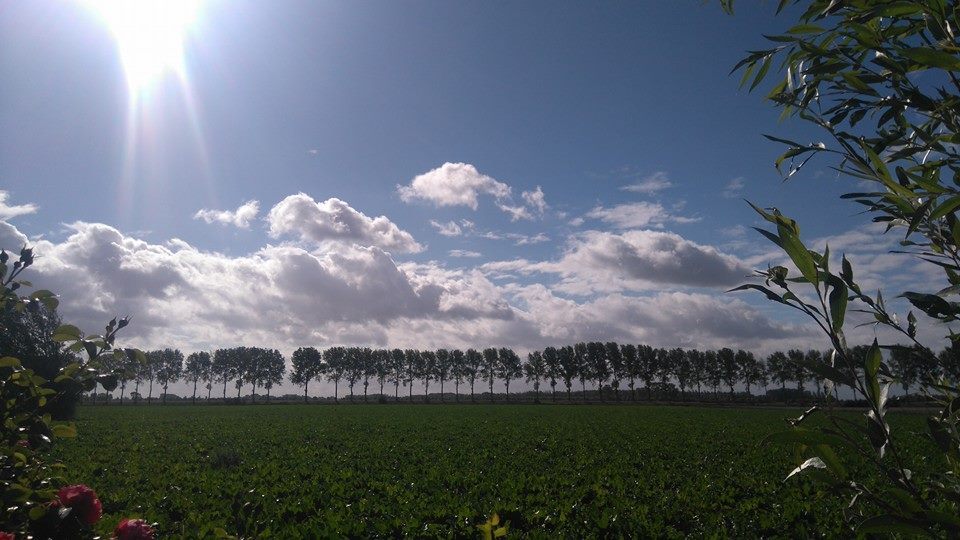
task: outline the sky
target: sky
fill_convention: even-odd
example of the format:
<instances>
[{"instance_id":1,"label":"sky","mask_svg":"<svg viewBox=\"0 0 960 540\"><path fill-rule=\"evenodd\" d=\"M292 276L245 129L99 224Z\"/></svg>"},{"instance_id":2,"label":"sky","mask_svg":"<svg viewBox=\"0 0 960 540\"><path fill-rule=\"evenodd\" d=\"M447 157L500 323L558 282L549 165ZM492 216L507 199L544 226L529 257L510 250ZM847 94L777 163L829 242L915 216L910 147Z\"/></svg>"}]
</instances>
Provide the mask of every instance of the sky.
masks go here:
<instances>
[{"instance_id":1,"label":"sky","mask_svg":"<svg viewBox=\"0 0 960 540\"><path fill-rule=\"evenodd\" d=\"M867 291L887 283L886 297L939 280L935 270L901 270L912 261L889 253L900 237L882 235L841 195L857 184L830 171L830 161L815 161L784 183L772 163L784 148L761 137L766 133L814 143L822 135L799 121L778 121L779 111L739 86L729 69L749 50L765 46L762 36L792 27L790 13L776 17L773 4L741 2L734 17L723 14L717 2L439 2L328 2L285 0L145 0L139 12L118 13L118 0L0 0L0 248L33 245L38 258L30 280L61 295L62 318L94 333L115 314L133 316L123 340L141 348L178 347L186 352L238 345L273 346L288 354L300 346L354 345L413 348L509 346L521 351L592 340L644 343L660 347L743 348L762 353L793 347L826 349L827 340L805 321L752 294L724 292L747 281L752 269L783 263L783 256L749 227L761 224L744 200L778 208L799 221L807 244L848 254ZM873 340L873 328L853 331L854 340Z\"/></svg>"}]
</instances>

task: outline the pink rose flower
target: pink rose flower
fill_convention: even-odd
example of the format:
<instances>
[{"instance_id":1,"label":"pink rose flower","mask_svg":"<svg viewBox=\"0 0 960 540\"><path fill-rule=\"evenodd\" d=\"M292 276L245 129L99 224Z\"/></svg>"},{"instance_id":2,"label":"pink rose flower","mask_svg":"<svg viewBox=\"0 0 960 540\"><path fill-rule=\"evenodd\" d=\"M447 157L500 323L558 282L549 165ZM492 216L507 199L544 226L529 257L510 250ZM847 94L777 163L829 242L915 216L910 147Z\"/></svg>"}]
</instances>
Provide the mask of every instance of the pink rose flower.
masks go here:
<instances>
[{"instance_id":1,"label":"pink rose flower","mask_svg":"<svg viewBox=\"0 0 960 540\"><path fill-rule=\"evenodd\" d=\"M123 519L117 526L114 531L113 540L154 540L154 529L143 519Z\"/></svg>"},{"instance_id":2,"label":"pink rose flower","mask_svg":"<svg viewBox=\"0 0 960 540\"><path fill-rule=\"evenodd\" d=\"M16 540L16 538L14 534L6 532L0 531L0 540Z\"/></svg>"},{"instance_id":3,"label":"pink rose flower","mask_svg":"<svg viewBox=\"0 0 960 540\"><path fill-rule=\"evenodd\" d=\"M73 515L76 515L80 522L86 525L93 525L102 517L102 506L95 492L85 485L72 485L61 488L58 493L58 498L63 506L71 509Z\"/></svg>"}]
</instances>

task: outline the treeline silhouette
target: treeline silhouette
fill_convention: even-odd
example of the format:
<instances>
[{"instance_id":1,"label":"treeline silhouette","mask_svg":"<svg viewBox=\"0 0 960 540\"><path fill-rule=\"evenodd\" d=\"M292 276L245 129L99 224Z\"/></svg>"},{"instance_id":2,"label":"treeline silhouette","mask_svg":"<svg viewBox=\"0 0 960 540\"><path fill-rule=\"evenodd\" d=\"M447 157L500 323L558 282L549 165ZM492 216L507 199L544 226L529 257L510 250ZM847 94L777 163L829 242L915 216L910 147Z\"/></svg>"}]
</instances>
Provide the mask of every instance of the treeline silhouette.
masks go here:
<instances>
[{"instance_id":1,"label":"treeline silhouette","mask_svg":"<svg viewBox=\"0 0 960 540\"><path fill-rule=\"evenodd\" d=\"M637 400L639 389L642 398L667 397L687 399L689 391L701 399L706 395L721 401L721 391L733 401L736 387L741 387L748 398L756 388L775 397L825 397L824 379L808 367L830 356L816 349L777 351L762 359L749 351L726 348L711 350L655 348L647 345L590 342L529 352L525 361L510 348L416 350L412 349L377 349L361 347L299 348L292 354L289 374L285 357L277 350L255 347L223 348L212 353L195 352L186 357L177 349L147 351L145 364L121 357L111 368L117 373L121 404L127 387L132 384L134 401L142 399L141 386L147 386L147 402L152 401L154 384L162 387L161 402L165 402L169 385L180 380L193 385L192 401L196 403L198 387L205 389L208 402L215 388L220 389L225 402L230 384L237 390L235 401L240 401L243 386L252 386L251 402L257 400L257 388L265 390L268 401L273 387L282 383L285 375L303 390L303 401L309 401L310 382L325 380L334 383L334 401L339 403L341 387L347 386L350 401L355 401L355 389L362 387L363 402L368 401L371 384L377 388L377 400L386 401L385 387L392 386L393 401L414 400L413 387L416 382L423 386L423 400L429 402L431 383L439 387L442 402L447 384L455 387L455 401L461 401L461 387L469 387L470 401L476 401L476 385L486 387L487 400L494 401L494 383L502 382L509 402L511 383L522 380L532 385L534 400L540 402L542 386L548 386L551 399L571 401L577 389L581 400L587 400L589 383L592 395L601 401ZM955 379L960 373L960 348L952 346L938 353L916 347L893 347L888 350L888 364L906 396L916 383L944 375ZM854 358L864 358L869 347L860 345L850 350ZM400 387L407 389L407 396L400 397ZM806 391L807 384L813 385L814 393ZM833 388L834 397L839 398L839 388ZM771 385L778 390L766 392Z\"/></svg>"}]
</instances>

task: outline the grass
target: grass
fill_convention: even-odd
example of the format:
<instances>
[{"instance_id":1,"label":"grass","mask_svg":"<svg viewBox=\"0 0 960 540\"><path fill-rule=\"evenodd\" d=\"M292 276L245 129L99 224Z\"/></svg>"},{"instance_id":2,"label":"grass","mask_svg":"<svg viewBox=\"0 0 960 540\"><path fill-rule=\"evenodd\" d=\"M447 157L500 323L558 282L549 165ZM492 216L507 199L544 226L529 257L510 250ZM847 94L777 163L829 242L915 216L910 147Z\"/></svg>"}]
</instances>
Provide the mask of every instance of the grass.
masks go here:
<instances>
[{"instance_id":1,"label":"grass","mask_svg":"<svg viewBox=\"0 0 960 540\"><path fill-rule=\"evenodd\" d=\"M766 434L784 429L789 410L650 406L535 406L273 405L269 406L142 406L82 407L78 419L79 437L58 445L58 456L68 465L70 480L88 484L98 492L104 505L103 533L123 517L134 515L158 522L164 537L213 536L217 527L237 536L268 538L309 538L329 536L452 537L476 534L476 526L494 511L510 523L511 536L556 537L591 537L627 534L640 537L846 536L839 511L844 502L823 494L805 479L782 480L793 461L790 446L759 444ZM894 423L908 431L922 431L923 417L901 413ZM911 436L908 447L917 458L930 452L924 441Z\"/></svg>"}]
</instances>

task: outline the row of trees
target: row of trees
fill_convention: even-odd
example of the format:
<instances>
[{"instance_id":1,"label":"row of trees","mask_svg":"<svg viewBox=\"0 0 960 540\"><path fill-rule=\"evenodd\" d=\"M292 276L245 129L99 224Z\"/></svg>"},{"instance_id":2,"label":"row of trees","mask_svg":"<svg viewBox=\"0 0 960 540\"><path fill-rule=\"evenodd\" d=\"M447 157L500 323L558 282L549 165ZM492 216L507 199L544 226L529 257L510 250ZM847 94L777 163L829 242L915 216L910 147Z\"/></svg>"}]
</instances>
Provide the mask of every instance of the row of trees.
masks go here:
<instances>
[{"instance_id":1,"label":"row of trees","mask_svg":"<svg viewBox=\"0 0 960 540\"><path fill-rule=\"evenodd\" d=\"M693 389L701 397L706 387L717 400L722 387L733 398L737 386L750 395L754 389L778 386L784 390L793 386L802 395L809 384L821 398L825 390L823 379L806 367L830 358L819 350L775 352L762 360L749 351L728 349L710 350L653 348L647 345L591 342L562 347L551 347L529 353L525 362L510 348L416 350L333 347L321 351L311 346L298 349L292 354L289 381L303 389L304 401L308 400L310 382L325 380L334 383L334 399L339 401L341 385L346 385L352 402L359 386L366 402L372 384L383 397L385 387L393 386L394 399L400 400L399 386L407 387L408 399L413 400L413 383L422 383L425 400L429 401L431 384L439 388L441 401L449 384L453 384L457 401L463 385L469 386L472 402L478 382L489 389L489 399L493 400L495 382L503 382L508 400L511 383L522 380L531 385L539 402L542 385L548 385L554 401L559 390L571 401L573 390L579 387L585 400L588 383L602 401L610 397L619 401L625 389L635 401L639 382L650 400L655 389L678 389L682 400ZM273 387L282 383L287 370L285 357L277 350L254 347L218 348L214 353L195 352L186 357L177 349L147 351L145 364L128 361L111 367L118 375L121 403L128 384L133 383L135 397L139 400L141 386L147 386L147 400L152 401L154 384L160 385L164 402L170 384L180 380L192 385L194 402L199 388L205 388L208 401L215 386L222 385L222 397L226 400L228 387L232 382L240 399L242 386L252 384L252 400L256 399L257 388L265 389L268 400ZM889 362L905 393L919 381L959 367L960 350L949 348L940 353L941 363L929 360L937 356L925 350L896 347L889 350ZM852 348L851 355L866 355L868 346ZM960 373L944 373L953 379Z\"/></svg>"}]
</instances>

